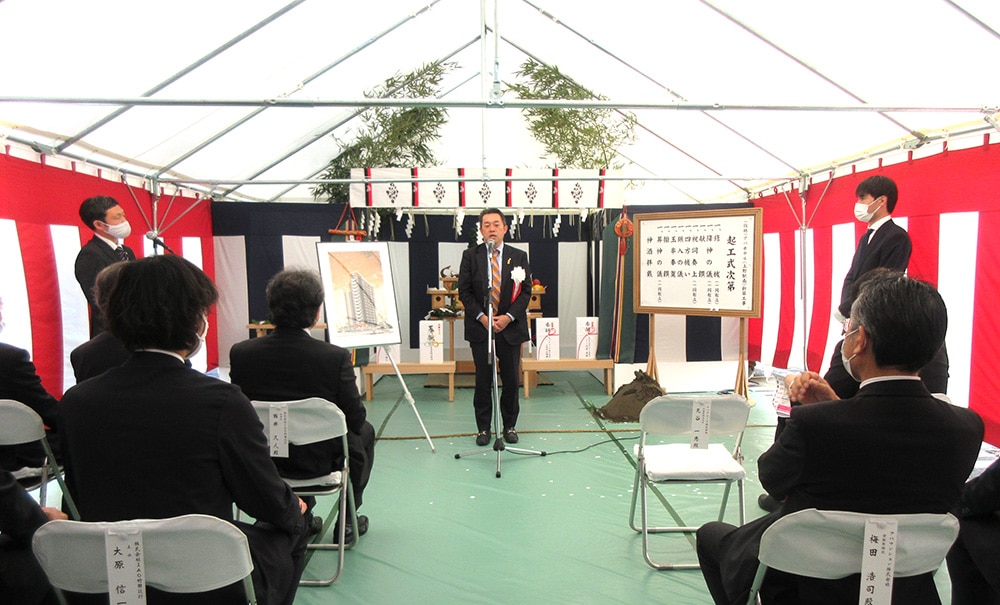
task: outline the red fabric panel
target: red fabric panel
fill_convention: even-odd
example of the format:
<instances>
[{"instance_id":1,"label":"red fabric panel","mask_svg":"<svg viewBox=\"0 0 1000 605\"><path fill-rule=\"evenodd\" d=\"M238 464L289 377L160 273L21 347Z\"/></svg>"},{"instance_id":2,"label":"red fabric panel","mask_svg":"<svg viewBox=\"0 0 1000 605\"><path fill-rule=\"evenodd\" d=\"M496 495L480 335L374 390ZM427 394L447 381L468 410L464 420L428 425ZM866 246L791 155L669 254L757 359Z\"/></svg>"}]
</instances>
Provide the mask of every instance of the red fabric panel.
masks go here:
<instances>
[{"instance_id":1,"label":"red fabric panel","mask_svg":"<svg viewBox=\"0 0 1000 605\"><path fill-rule=\"evenodd\" d=\"M1000 262L1000 246L995 245L983 246L984 242L995 241L995 236L1000 230L1000 212L981 212L979 216L979 247L977 258L971 358L970 395L969 407L982 417L986 425L985 441L994 444L1000 444L1000 409L996 395L1000 390L1000 374L997 370L1000 357L1000 315L996 311L996 301L1000 300L1000 273L995 270Z\"/></svg>"},{"instance_id":2,"label":"red fabric panel","mask_svg":"<svg viewBox=\"0 0 1000 605\"><path fill-rule=\"evenodd\" d=\"M832 318L831 311L833 307L832 294L832 229L828 227L813 230L814 265L812 271L813 290L812 309L807 346L807 369L818 372L823 364L827 336Z\"/></svg>"},{"instance_id":3,"label":"red fabric panel","mask_svg":"<svg viewBox=\"0 0 1000 605\"><path fill-rule=\"evenodd\" d=\"M796 319L795 315L795 285L794 281L796 256L795 251L795 242L796 232L782 232L779 237L781 254L781 270L782 276L779 321L774 361L773 365L777 367L788 367L793 342L793 338Z\"/></svg>"},{"instance_id":4,"label":"red fabric panel","mask_svg":"<svg viewBox=\"0 0 1000 605\"><path fill-rule=\"evenodd\" d=\"M908 219L907 230L913 244L913 249L907 271L909 276L929 283L937 287L938 283L939 261L939 229L940 225L939 214L929 216L915 216Z\"/></svg>"},{"instance_id":5,"label":"red fabric panel","mask_svg":"<svg viewBox=\"0 0 1000 605\"><path fill-rule=\"evenodd\" d=\"M56 398L61 398L63 383L62 318L60 292L57 273L53 270L56 265L49 225L18 222L17 229L22 255L32 330L32 360L44 387Z\"/></svg>"}]
</instances>

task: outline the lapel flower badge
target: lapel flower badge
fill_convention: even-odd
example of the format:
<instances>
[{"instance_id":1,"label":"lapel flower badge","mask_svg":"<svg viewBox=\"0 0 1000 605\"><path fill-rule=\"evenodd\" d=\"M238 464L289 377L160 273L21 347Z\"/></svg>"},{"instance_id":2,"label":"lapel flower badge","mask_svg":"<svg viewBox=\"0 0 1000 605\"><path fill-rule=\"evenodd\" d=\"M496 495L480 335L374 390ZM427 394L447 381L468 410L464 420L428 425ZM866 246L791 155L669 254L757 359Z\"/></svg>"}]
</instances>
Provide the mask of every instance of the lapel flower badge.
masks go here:
<instances>
[{"instance_id":1,"label":"lapel flower badge","mask_svg":"<svg viewBox=\"0 0 1000 605\"><path fill-rule=\"evenodd\" d=\"M522 285L526 278L526 273L523 267L517 266L511 270L511 278L514 284L514 288L511 300L511 302L517 299L522 289Z\"/></svg>"}]
</instances>

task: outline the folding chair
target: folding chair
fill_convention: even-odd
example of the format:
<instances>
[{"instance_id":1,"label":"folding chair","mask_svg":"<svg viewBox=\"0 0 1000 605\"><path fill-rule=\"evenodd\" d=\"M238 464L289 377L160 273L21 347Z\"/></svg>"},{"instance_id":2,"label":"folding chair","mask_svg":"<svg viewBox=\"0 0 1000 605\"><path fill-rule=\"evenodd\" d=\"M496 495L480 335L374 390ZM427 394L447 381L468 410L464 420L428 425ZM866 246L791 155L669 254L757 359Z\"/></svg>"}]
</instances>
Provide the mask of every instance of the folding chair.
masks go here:
<instances>
[{"instance_id":1,"label":"folding chair","mask_svg":"<svg viewBox=\"0 0 1000 605\"><path fill-rule=\"evenodd\" d=\"M649 552L649 533L691 533L696 532L699 526L650 526L647 498L652 484L702 484L717 483L725 485L718 517L723 520L733 482L738 485L740 525L745 519L744 486L745 471L742 464L741 444L750 408L743 396L733 394L721 396L663 396L652 399L641 410L639 419L641 432L640 442L634 447L637 460L629 518L630 528L642 534L643 557L654 570L699 569L698 563L665 563L654 561ZM648 444L652 436L679 438L686 437L687 441L680 443ZM727 436L736 438L732 450L716 439ZM636 500L641 502L641 525L636 525Z\"/></svg>"},{"instance_id":2,"label":"folding chair","mask_svg":"<svg viewBox=\"0 0 1000 605\"><path fill-rule=\"evenodd\" d=\"M278 448L287 448L287 444L304 445L340 437L342 443L344 458L342 469L322 476L304 479L283 478L298 496L338 496L337 508L340 521L335 542L319 542L329 526L329 518L314 543L308 545L309 549L338 551L338 565L335 574L327 580L300 580L300 586L328 586L338 578L344 567L345 551L356 544L358 534L356 530L352 542L345 544L346 525L343 521L349 513L353 528L357 528L358 524L353 492L349 482L349 462L346 418L342 411L334 404L322 398L315 397L306 399L277 402L253 401L253 406L265 427L273 458ZM276 419L285 413L286 423Z\"/></svg>"},{"instance_id":3,"label":"folding chair","mask_svg":"<svg viewBox=\"0 0 1000 605\"><path fill-rule=\"evenodd\" d=\"M768 568L772 568L796 575L822 579L839 579L862 571L863 549L871 547L865 539L865 521L895 520L897 524L893 578L914 576L935 571L940 567L959 532L959 521L950 514L916 514L882 515L852 512L821 510L812 508L794 512L780 518L762 534L759 551L759 565L746 605L754 605Z\"/></svg>"},{"instance_id":4,"label":"folding chair","mask_svg":"<svg viewBox=\"0 0 1000 605\"><path fill-rule=\"evenodd\" d=\"M165 519L144 519L108 522L51 521L37 530L32 539L33 552L54 587L60 590L90 594L109 593L109 567L114 565L109 556L107 540L119 536L135 537L141 534L142 555L145 585L173 593L194 593L211 591L242 581L247 603L254 604L256 600L251 575L253 565L246 536L232 524L216 517L199 514L191 514ZM129 571L134 582L137 571ZM134 562L130 570L138 567Z\"/></svg>"},{"instance_id":5,"label":"folding chair","mask_svg":"<svg viewBox=\"0 0 1000 605\"><path fill-rule=\"evenodd\" d=\"M50 479L49 474L58 482L71 516L74 520L80 518L75 504L64 481L63 473L56 460L46 436L43 420L33 409L17 401L8 399L0 399L0 446L18 445L36 442L41 442L46 457L40 470L39 499L42 505L46 505L47 486Z\"/></svg>"}]
</instances>

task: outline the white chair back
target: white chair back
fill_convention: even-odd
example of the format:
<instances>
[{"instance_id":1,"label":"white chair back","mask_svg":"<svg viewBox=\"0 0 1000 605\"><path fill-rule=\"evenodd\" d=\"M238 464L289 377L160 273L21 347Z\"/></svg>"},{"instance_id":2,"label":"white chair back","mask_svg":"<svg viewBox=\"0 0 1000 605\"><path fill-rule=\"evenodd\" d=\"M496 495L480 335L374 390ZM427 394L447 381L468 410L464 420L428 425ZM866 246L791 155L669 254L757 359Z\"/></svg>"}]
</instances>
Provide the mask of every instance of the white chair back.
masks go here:
<instances>
[{"instance_id":1,"label":"white chair back","mask_svg":"<svg viewBox=\"0 0 1000 605\"><path fill-rule=\"evenodd\" d=\"M700 401L710 402L711 406L709 436L738 434L744 430L749 415L750 407L745 398L736 394L711 396L688 396L666 395L655 398L646 403L639 415L640 428L645 433L678 436L690 435L692 431L692 412L694 405Z\"/></svg>"},{"instance_id":2,"label":"white chair back","mask_svg":"<svg viewBox=\"0 0 1000 605\"><path fill-rule=\"evenodd\" d=\"M798 575L824 579L837 579L861 572L862 552L866 520L888 518L898 521L896 546L895 577L907 577L935 571L939 568L959 531L959 521L950 514L917 514L879 515L851 512L818 510L813 508L795 512L780 518L763 533L760 544L759 560L768 567Z\"/></svg>"},{"instance_id":3,"label":"white chair back","mask_svg":"<svg viewBox=\"0 0 1000 605\"><path fill-rule=\"evenodd\" d=\"M33 552L53 586L63 590L93 594L108 592L108 577L105 550L105 537L108 532L142 531L146 585L169 592L192 593L211 591L243 580L250 601L254 601L252 583L249 579L253 566L246 536L231 523L209 515L191 514L167 519L144 519L108 522L51 521L37 530L32 541Z\"/></svg>"},{"instance_id":4,"label":"white chair back","mask_svg":"<svg viewBox=\"0 0 1000 605\"><path fill-rule=\"evenodd\" d=\"M0 446L18 445L38 441L45 437L44 424L40 416L29 407L17 401L8 399L0 399Z\"/></svg>"},{"instance_id":5,"label":"white chair back","mask_svg":"<svg viewBox=\"0 0 1000 605\"><path fill-rule=\"evenodd\" d=\"M306 399L276 402L264 401L252 401L253 407L267 430L269 424L271 403L287 404L289 410L287 427L289 444L304 445L339 437L347 433L346 419L341 409L328 400L316 397Z\"/></svg>"}]
</instances>

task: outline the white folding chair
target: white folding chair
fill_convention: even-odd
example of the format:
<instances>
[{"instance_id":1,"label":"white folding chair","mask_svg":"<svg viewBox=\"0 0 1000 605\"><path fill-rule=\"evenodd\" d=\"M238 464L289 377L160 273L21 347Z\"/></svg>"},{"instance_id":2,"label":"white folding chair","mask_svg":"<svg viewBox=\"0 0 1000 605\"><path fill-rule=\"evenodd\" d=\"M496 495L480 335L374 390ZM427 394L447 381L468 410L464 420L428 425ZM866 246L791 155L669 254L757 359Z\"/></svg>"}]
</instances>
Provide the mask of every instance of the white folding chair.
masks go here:
<instances>
[{"instance_id":1,"label":"white folding chair","mask_svg":"<svg viewBox=\"0 0 1000 605\"><path fill-rule=\"evenodd\" d=\"M838 579L862 572L863 548L868 546L865 539L865 526L867 521L895 520L897 524L893 578L908 577L936 571L941 565L959 532L959 521L950 514L915 514L881 515L810 508L794 512L780 518L762 534L759 551L759 564L747 603L753 605L764 579L767 569L772 568L796 575L822 579Z\"/></svg>"},{"instance_id":2,"label":"white folding chair","mask_svg":"<svg viewBox=\"0 0 1000 605\"><path fill-rule=\"evenodd\" d=\"M36 442L40 442L44 450L46 458L40 470L39 499L42 505L46 505L47 486L50 479L49 474L58 482L72 518L79 519L79 513L64 481L62 470L57 462L47 439L42 418L31 408L15 400L0 399L0 446L18 445ZM20 476L15 472L15 476Z\"/></svg>"},{"instance_id":3,"label":"white folding chair","mask_svg":"<svg viewBox=\"0 0 1000 605\"><path fill-rule=\"evenodd\" d=\"M342 469L322 476L304 479L283 478L298 496L337 496L338 517L341 521L334 542L320 542L330 523L329 517L315 542L308 545L309 550L338 550L338 566L333 576L325 580L300 580L300 586L328 586L338 578L344 567L345 551L356 545L358 522L353 493L349 481L349 461L346 418L341 410L334 404L322 398L315 397L307 399L277 402L253 401L253 406L262 422L274 457L276 447L283 444L303 445L336 438L341 438L344 456ZM351 543L345 543L346 525L343 520L348 518L348 513L355 531ZM275 416L283 409L287 411L285 430L276 430L280 423L275 423Z\"/></svg>"},{"instance_id":4,"label":"white folding chair","mask_svg":"<svg viewBox=\"0 0 1000 605\"><path fill-rule=\"evenodd\" d=\"M109 577L108 536L141 536L145 586L173 593L203 593L242 581L247 603L256 603L251 574L253 565L246 536L232 524L216 517L199 514L191 514L165 519L144 519L108 522L52 521L38 529L32 539L33 552L54 587L61 590L90 594L109 593Z\"/></svg>"},{"instance_id":5,"label":"white folding chair","mask_svg":"<svg viewBox=\"0 0 1000 605\"><path fill-rule=\"evenodd\" d=\"M637 460L629 518L630 528L642 534L643 555L647 563L655 569L699 569L698 563L665 563L654 561L649 551L649 533L694 533L699 526L650 526L647 497L652 484L725 484L718 519L723 520L732 485L737 483L739 498L739 523L745 521L744 485L745 471L742 464L741 444L750 408L743 396L733 394L721 396L663 396L652 399L641 410L639 419L641 432L640 442L634 447ZM658 438L685 438L685 442L649 444L654 436ZM731 450L718 439L729 436L735 440ZM636 499L641 504L641 524L636 524Z\"/></svg>"}]
</instances>

